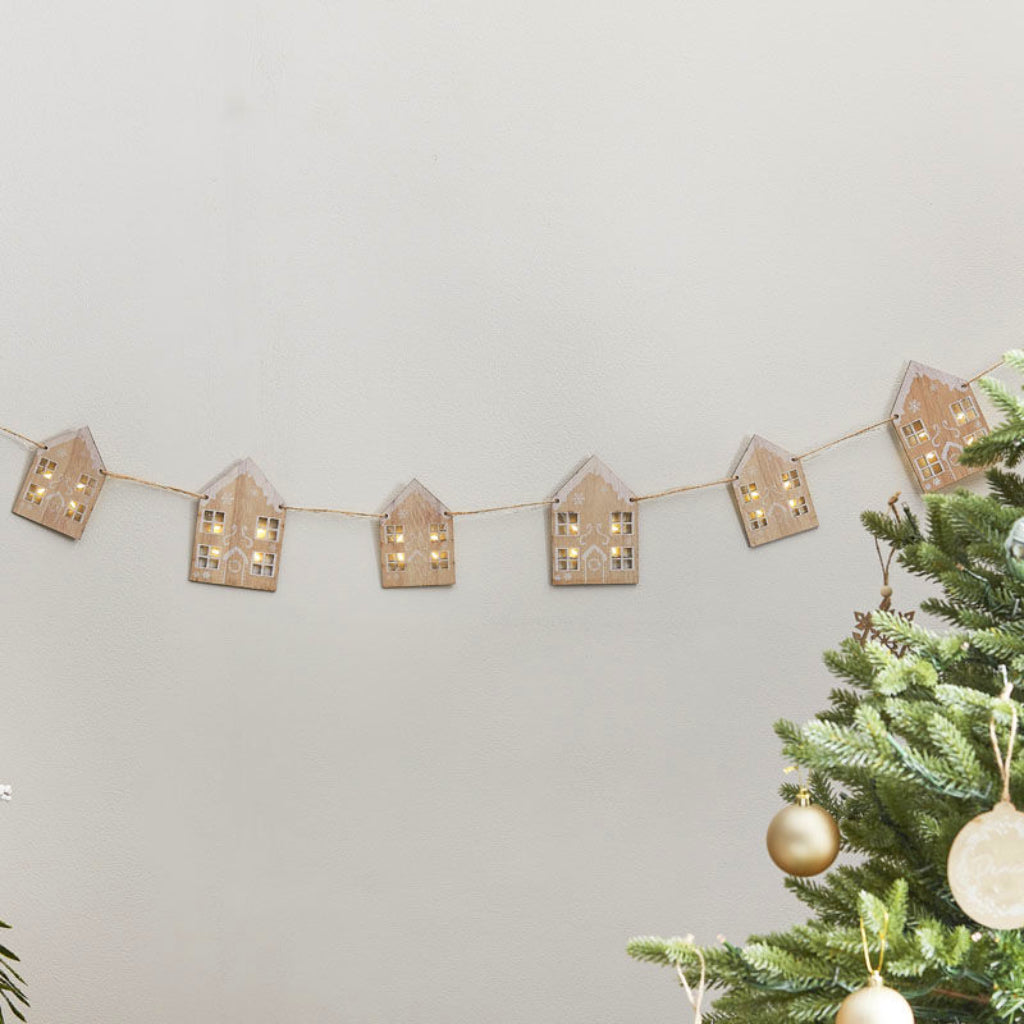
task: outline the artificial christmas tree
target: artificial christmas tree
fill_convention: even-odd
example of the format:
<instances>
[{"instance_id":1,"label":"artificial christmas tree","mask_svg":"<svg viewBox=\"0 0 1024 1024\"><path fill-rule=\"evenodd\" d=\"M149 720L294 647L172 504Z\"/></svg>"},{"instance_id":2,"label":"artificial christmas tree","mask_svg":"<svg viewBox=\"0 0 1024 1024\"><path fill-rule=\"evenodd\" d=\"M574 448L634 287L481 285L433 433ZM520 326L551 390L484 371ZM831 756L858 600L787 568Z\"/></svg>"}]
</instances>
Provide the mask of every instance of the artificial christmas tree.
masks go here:
<instances>
[{"instance_id":1,"label":"artificial christmas tree","mask_svg":"<svg viewBox=\"0 0 1024 1024\"><path fill-rule=\"evenodd\" d=\"M978 924L956 903L946 873L953 840L969 821L992 810L1004 791L996 733L1005 738L1022 706L1004 685L1003 666L1013 682L1024 679L1024 530L1014 524L1024 516L1024 477L1010 470L1024 459L1024 403L995 381L985 380L980 385L1005 418L1000 426L965 449L959 459L967 466L988 466L989 493L926 494L924 524L911 514L864 513L864 525L880 541L894 546L904 569L937 583L943 593L921 605L943 628L929 628L888 611L875 611L871 620L881 639L847 639L824 659L842 685L832 690L828 709L801 727L785 721L776 724L787 757L808 771L812 799L835 817L851 861L812 881L790 877L786 884L814 914L810 921L784 932L754 937L742 948L727 943L701 951L710 983L723 992L703 1019L718 1024L831 1024L848 996L864 987L863 921L866 936L887 936L886 984L908 1000L917 1021L986 1022L1024 1020L1024 931L995 931ZM637 937L627 947L633 957L687 970L699 963L692 941ZM1019 764L1008 759L1006 796L1022 807L1024 780ZM1005 361L1024 374L1024 352L1010 352ZM881 940L869 940L872 955L879 956ZM792 802L796 786L786 785L782 795Z\"/></svg>"}]
</instances>

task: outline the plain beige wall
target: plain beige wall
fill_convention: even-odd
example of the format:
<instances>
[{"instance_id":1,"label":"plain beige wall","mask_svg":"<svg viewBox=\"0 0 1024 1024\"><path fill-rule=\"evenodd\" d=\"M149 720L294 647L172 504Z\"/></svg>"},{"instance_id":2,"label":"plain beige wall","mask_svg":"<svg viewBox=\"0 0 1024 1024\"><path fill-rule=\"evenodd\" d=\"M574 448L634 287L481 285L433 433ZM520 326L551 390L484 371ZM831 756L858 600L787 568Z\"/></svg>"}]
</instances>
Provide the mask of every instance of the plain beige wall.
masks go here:
<instances>
[{"instance_id":1,"label":"plain beige wall","mask_svg":"<svg viewBox=\"0 0 1024 1024\"><path fill-rule=\"evenodd\" d=\"M414 474L456 508L544 497L592 450L641 491L722 475L753 430L799 451L886 414L906 357L969 374L1021 341L1024 195L1023 10L1018 3L564 2L6 2L0 9L0 421L37 436L88 422L111 468L197 488L235 457L253 455L290 502L372 508ZM723 490L644 505L640 587L552 589L547 582L544 517L537 511L458 522L459 585L448 591L382 592L370 523L293 515L277 594L272 596L187 583L193 506L172 495L111 482L81 544L2 514L0 780L15 784L15 802L0 806L0 914L14 923L40 1024L239 1024L256 1021L624 1024L687 1019L669 975L627 961L623 943L638 931L746 936L799 918L762 846L782 766L771 722L820 709L831 684L818 659L878 597L878 568L856 515L910 485L891 438L877 432L807 465L822 525L818 532L750 552ZM0 487L13 500L29 455L0 444ZM898 604L918 600L923 588L897 576Z\"/></svg>"}]
</instances>

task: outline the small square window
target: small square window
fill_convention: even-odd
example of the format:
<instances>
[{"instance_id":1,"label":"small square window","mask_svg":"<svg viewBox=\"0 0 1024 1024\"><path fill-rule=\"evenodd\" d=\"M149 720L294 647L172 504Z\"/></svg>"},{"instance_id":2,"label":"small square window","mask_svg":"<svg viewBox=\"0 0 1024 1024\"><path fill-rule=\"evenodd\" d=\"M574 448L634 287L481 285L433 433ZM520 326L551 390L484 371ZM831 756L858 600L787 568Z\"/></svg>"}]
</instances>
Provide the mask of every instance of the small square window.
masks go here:
<instances>
[{"instance_id":1,"label":"small square window","mask_svg":"<svg viewBox=\"0 0 1024 1024\"><path fill-rule=\"evenodd\" d=\"M75 522L82 522L87 510L87 505L82 502L74 500L70 500L66 508L65 516L71 519Z\"/></svg>"},{"instance_id":2,"label":"small square window","mask_svg":"<svg viewBox=\"0 0 1024 1024\"><path fill-rule=\"evenodd\" d=\"M789 490L798 487L800 484L800 477L798 471L789 471L783 473L781 478L783 487L784 489Z\"/></svg>"},{"instance_id":3,"label":"small square window","mask_svg":"<svg viewBox=\"0 0 1024 1024\"><path fill-rule=\"evenodd\" d=\"M633 550L630 546L629 548L611 547L611 564L610 566L612 570L633 570Z\"/></svg>"},{"instance_id":4,"label":"small square window","mask_svg":"<svg viewBox=\"0 0 1024 1024\"><path fill-rule=\"evenodd\" d=\"M797 518L809 514L809 508L805 496L801 495L788 500L788 504L794 517Z\"/></svg>"},{"instance_id":5,"label":"small square window","mask_svg":"<svg viewBox=\"0 0 1024 1024\"><path fill-rule=\"evenodd\" d=\"M57 463L47 458L41 457L36 467L35 473L42 476L47 479L52 479L53 475L57 468Z\"/></svg>"},{"instance_id":6,"label":"small square window","mask_svg":"<svg viewBox=\"0 0 1024 1024\"><path fill-rule=\"evenodd\" d=\"M82 497L87 497L91 495L97 483L96 479L86 474L82 474L76 486L76 490L80 493Z\"/></svg>"},{"instance_id":7,"label":"small square window","mask_svg":"<svg viewBox=\"0 0 1024 1024\"><path fill-rule=\"evenodd\" d=\"M922 420L918 419L911 423L903 426L902 431L905 441L908 447L915 447L930 440L929 435L925 428Z\"/></svg>"},{"instance_id":8,"label":"small square window","mask_svg":"<svg viewBox=\"0 0 1024 1024\"><path fill-rule=\"evenodd\" d=\"M46 493L47 489L41 485L30 485L25 495L25 500L30 503L40 505L43 497Z\"/></svg>"},{"instance_id":9,"label":"small square window","mask_svg":"<svg viewBox=\"0 0 1024 1024\"><path fill-rule=\"evenodd\" d=\"M632 535L633 531L633 514L630 510L626 512L613 512L611 515L611 533L622 535Z\"/></svg>"},{"instance_id":10,"label":"small square window","mask_svg":"<svg viewBox=\"0 0 1024 1024\"><path fill-rule=\"evenodd\" d=\"M764 509L757 509L755 510L748 510L748 528L753 531L767 527L768 523L767 517Z\"/></svg>"},{"instance_id":11,"label":"small square window","mask_svg":"<svg viewBox=\"0 0 1024 1024\"><path fill-rule=\"evenodd\" d=\"M256 538L262 540L267 540L275 542L279 539L280 519L273 517L259 517L257 521Z\"/></svg>"},{"instance_id":12,"label":"small square window","mask_svg":"<svg viewBox=\"0 0 1024 1024\"><path fill-rule=\"evenodd\" d=\"M447 570L449 567L449 553L445 551L432 550L430 554L430 566L431 570Z\"/></svg>"},{"instance_id":13,"label":"small square window","mask_svg":"<svg viewBox=\"0 0 1024 1024\"><path fill-rule=\"evenodd\" d=\"M979 414L976 406L971 396L965 395L962 399L951 404L950 408L955 420L959 424L965 424L977 419Z\"/></svg>"},{"instance_id":14,"label":"small square window","mask_svg":"<svg viewBox=\"0 0 1024 1024\"><path fill-rule=\"evenodd\" d=\"M387 543L399 544L403 544L405 539L404 534L404 527L400 524L390 522L385 524L385 539Z\"/></svg>"},{"instance_id":15,"label":"small square window","mask_svg":"<svg viewBox=\"0 0 1024 1024\"><path fill-rule=\"evenodd\" d=\"M580 567L579 548L559 548L556 552L556 566L559 571L578 571Z\"/></svg>"},{"instance_id":16,"label":"small square window","mask_svg":"<svg viewBox=\"0 0 1024 1024\"><path fill-rule=\"evenodd\" d=\"M579 514L575 512L558 512L556 515L556 534L562 536L579 535Z\"/></svg>"},{"instance_id":17,"label":"small square window","mask_svg":"<svg viewBox=\"0 0 1024 1024\"><path fill-rule=\"evenodd\" d=\"M756 482L752 482L748 484L741 485L740 490L745 503L758 500L760 496Z\"/></svg>"},{"instance_id":18,"label":"small square window","mask_svg":"<svg viewBox=\"0 0 1024 1024\"><path fill-rule=\"evenodd\" d=\"M963 446L966 448L973 444L979 439L987 434L986 429L979 429L963 437Z\"/></svg>"},{"instance_id":19,"label":"small square window","mask_svg":"<svg viewBox=\"0 0 1024 1024\"><path fill-rule=\"evenodd\" d=\"M920 474L923 479L927 479L941 475L944 471L945 467L934 451L921 456L916 459L916 465Z\"/></svg>"},{"instance_id":20,"label":"small square window","mask_svg":"<svg viewBox=\"0 0 1024 1024\"><path fill-rule=\"evenodd\" d=\"M198 568L214 570L218 569L220 560L221 550L210 545L200 544L197 551L196 563Z\"/></svg>"},{"instance_id":21,"label":"small square window","mask_svg":"<svg viewBox=\"0 0 1024 1024\"><path fill-rule=\"evenodd\" d=\"M389 553L387 556L387 564L388 570L392 572L405 571L406 567L405 555L403 551L396 553Z\"/></svg>"},{"instance_id":22,"label":"small square window","mask_svg":"<svg viewBox=\"0 0 1024 1024\"><path fill-rule=\"evenodd\" d=\"M431 523L429 526L429 538L431 542L445 542L448 538L447 523Z\"/></svg>"},{"instance_id":23,"label":"small square window","mask_svg":"<svg viewBox=\"0 0 1024 1024\"><path fill-rule=\"evenodd\" d=\"M251 570L251 574L255 576L265 576L270 577L274 575L276 559L276 555L272 553L256 551L252 553Z\"/></svg>"},{"instance_id":24,"label":"small square window","mask_svg":"<svg viewBox=\"0 0 1024 1024\"><path fill-rule=\"evenodd\" d=\"M225 526L225 512L207 509L202 512L202 532L208 533L219 534L223 533Z\"/></svg>"}]
</instances>

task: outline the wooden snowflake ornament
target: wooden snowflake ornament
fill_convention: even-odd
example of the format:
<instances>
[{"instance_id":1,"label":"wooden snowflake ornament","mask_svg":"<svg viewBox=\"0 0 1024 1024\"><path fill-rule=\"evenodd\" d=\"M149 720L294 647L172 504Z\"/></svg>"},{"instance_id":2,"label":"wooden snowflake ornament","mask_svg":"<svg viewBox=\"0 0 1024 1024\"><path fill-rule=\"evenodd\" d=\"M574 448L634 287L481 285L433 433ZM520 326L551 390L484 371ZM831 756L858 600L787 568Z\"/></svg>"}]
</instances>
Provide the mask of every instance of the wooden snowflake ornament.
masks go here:
<instances>
[{"instance_id":1,"label":"wooden snowflake ornament","mask_svg":"<svg viewBox=\"0 0 1024 1024\"><path fill-rule=\"evenodd\" d=\"M550 525L551 553L551 583L555 586L601 584L636 584L638 580L638 505L635 494L597 456L591 456L557 493L552 502Z\"/></svg>"},{"instance_id":2,"label":"wooden snowflake ornament","mask_svg":"<svg viewBox=\"0 0 1024 1024\"><path fill-rule=\"evenodd\" d=\"M47 440L46 447L36 454L24 480L13 509L14 513L75 540L82 536L105 481L105 467L88 427L80 427Z\"/></svg>"},{"instance_id":3,"label":"wooden snowflake ornament","mask_svg":"<svg viewBox=\"0 0 1024 1024\"><path fill-rule=\"evenodd\" d=\"M388 505L381 517L379 532L381 583L384 588L450 586L455 583L454 519L449 509L415 478Z\"/></svg>"},{"instance_id":4,"label":"wooden snowflake ornament","mask_svg":"<svg viewBox=\"0 0 1024 1024\"><path fill-rule=\"evenodd\" d=\"M286 513L283 499L252 460L247 458L237 461L203 489L206 497L199 500L190 575L191 581L275 592L279 574Z\"/></svg>"},{"instance_id":5,"label":"wooden snowflake ornament","mask_svg":"<svg viewBox=\"0 0 1024 1024\"><path fill-rule=\"evenodd\" d=\"M946 488L980 471L982 467L968 467L960 464L959 458L964 449L988 433L988 426L970 383L958 377L916 362L910 362L891 411L893 429L909 469L923 492Z\"/></svg>"},{"instance_id":6,"label":"wooden snowflake ornament","mask_svg":"<svg viewBox=\"0 0 1024 1024\"><path fill-rule=\"evenodd\" d=\"M815 528L819 525L802 463L790 453L762 437L754 435L734 469L735 478L730 489L749 546L754 547Z\"/></svg>"}]
</instances>

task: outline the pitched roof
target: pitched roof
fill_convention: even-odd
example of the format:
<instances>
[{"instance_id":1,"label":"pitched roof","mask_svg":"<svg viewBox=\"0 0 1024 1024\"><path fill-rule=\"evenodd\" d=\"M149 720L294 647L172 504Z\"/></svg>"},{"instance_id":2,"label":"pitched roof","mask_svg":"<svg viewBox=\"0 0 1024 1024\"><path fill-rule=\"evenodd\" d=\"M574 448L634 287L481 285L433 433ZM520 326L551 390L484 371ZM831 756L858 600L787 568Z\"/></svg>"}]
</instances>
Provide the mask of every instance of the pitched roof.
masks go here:
<instances>
[{"instance_id":1,"label":"pitched roof","mask_svg":"<svg viewBox=\"0 0 1024 1024\"><path fill-rule=\"evenodd\" d=\"M754 434L736 462L733 470L734 474L746 463L756 449L767 449L783 460L797 461L791 453L760 435Z\"/></svg>"},{"instance_id":2,"label":"pitched roof","mask_svg":"<svg viewBox=\"0 0 1024 1024\"><path fill-rule=\"evenodd\" d=\"M51 448L67 443L76 439L82 439L91 457L100 469L106 469L88 425L75 429L69 430L48 439L45 443Z\"/></svg>"},{"instance_id":3,"label":"pitched roof","mask_svg":"<svg viewBox=\"0 0 1024 1024\"><path fill-rule=\"evenodd\" d=\"M581 483L584 478L592 474L600 477L614 490L622 500L627 501L635 497L635 493L596 455L592 455L583 464L556 493L555 499L562 500Z\"/></svg>"},{"instance_id":4,"label":"pitched roof","mask_svg":"<svg viewBox=\"0 0 1024 1024\"><path fill-rule=\"evenodd\" d=\"M915 380L919 377L926 377L939 381L954 390L962 390L966 382L963 378L925 365L914 361L910 361L891 409L890 416L901 409L909 391Z\"/></svg>"},{"instance_id":5,"label":"pitched roof","mask_svg":"<svg viewBox=\"0 0 1024 1024\"><path fill-rule=\"evenodd\" d=\"M284 499L281 495L273 486L259 467L251 458L246 457L233 463L220 474L202 488L202 493L211 495L222 489L241 475L249 475L261 490L269 503L277 508L285 504Z\"/></svg>"},{"instance_id":6,"label":"pitched roof","mask_svg":"<svg viewBox=\"0 0 1024 1024\"><path fill-rule=\"evenodd\" d=\"M445 512L449 511L446 505L435 495L415 478L404 487L400 491L385 507L384 514L388 514L412 495L419 495L430 504Z\"/></svg>"}]
</instances>

